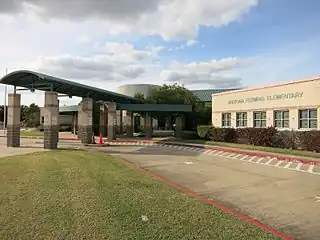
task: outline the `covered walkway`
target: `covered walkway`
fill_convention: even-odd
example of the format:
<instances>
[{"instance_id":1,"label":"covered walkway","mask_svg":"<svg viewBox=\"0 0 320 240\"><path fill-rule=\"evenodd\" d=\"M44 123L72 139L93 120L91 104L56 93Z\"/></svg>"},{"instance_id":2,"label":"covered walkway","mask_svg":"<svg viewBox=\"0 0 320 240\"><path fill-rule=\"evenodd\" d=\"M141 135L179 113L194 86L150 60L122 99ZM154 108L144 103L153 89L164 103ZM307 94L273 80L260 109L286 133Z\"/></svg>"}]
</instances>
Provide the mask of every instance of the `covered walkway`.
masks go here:
<instances>
[{"instance_id":1,"label":"covered walkway","mask_svg":"<svg viewBox=\"0 0 320 240\"><path fill-rule=\"evenodd\" d=\"M43 114L44 142L44 148L49 149L56 149L58 144L59 122L59 97L81 97L82 101L78 104L76 114L73 121L76 123L80 140L85 144L90 144L93 140L94 131L93 126L98 123L100 132L110 140L114 140L116 136L117 109L126 110L127 122L127 134L129 137L133 136L133 112L135 111L147 113L145 119L147 136L152 136L152 112L156 112L160 111L182 113L192 111L192 106L188 105L168 105L146 104L137 104L136 100L132 97L90 86L32 71L26 70L19 70L8 74L0 79L0 83L14 86L14 92L8 94L8 109L7 132L7 146L12 147L20 147L20 123L21 95L17 92L24 91L28 91L35 92L35 90L45 91ZM176 123L176 127L178 131L183 129L183 120L180 115L177 115ZM98 110L99 116L97 121L95 114ZM98 109L95 107L99 105Z\"/></svg>"}]
</instances>

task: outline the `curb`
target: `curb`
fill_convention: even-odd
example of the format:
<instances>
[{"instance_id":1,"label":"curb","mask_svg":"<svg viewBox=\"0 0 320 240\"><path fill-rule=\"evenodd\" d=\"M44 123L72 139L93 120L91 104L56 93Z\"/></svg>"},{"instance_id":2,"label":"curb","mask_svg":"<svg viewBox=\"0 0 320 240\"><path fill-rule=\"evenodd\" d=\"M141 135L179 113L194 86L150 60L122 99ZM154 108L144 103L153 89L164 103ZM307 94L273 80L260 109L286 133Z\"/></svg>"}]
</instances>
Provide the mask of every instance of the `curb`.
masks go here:
<instances>
[{"instance_id":1,"label":"curb","mask_svg":"<svg viewBox=\"0 0 320 240\"><path fill-rule=\"evenodd\" d=\"M265 153L245 151L241 150L232 149L228 149L221 147L202 145L204 146L197 145L180 143L170 142L166 142L147 140L114 140L111 142L118 142L135 143L140 142L138 143L145 144L150 144L150 143L162 145L161 144L167 145L180 146L197 148L202 149L214 150L233 153L237 154L241 154L251 156L270 158L275 158L278 160L282 160L282 161L299 163L311 165L320 165L320 160L306 159L299 157L294 157L282 155L278 155Z\"/></svg>"},{"instance_id":2,"label":"curb","mask_svg":"<svg viewBox=\"0 0 320 240\"><path fill-rule=\"evenodd\" d=\"M204 145L198 145L175 142L166 141L150 140L119 140L107 141L105 137L104 139L104 143L114 142L115 143L119 142L128 143L153 144L157 144L161 145L161 144L177 146L192 147L202 149L214 150L233 153L237 154L241 154L251 156L270 158L274 158L278 160L289 162L299 163L311 165L319 165L320 167L320 160L310 159L306 159L302 157L296 157L281 155L271 154L267 153L255 152L246 151L239 149L240 150L234 149L230 149L221 147ZM66 141L80 141L80 139L76 138L59 138L59 140ZM43 139L43 137L25 136L21 136L21 138L34 139ZM2 135L1 137L7 137Z\"/></svg>"},{"instance_id":3,"label":"curb","mask_svg":"<svg viewBox=\"0 0 320 240\"><path fill-rule=\"evenodd\" d=\"M274 235L279 237L284 240L293 240L293 238L280 232L275 229L263 224L257 220L247 216L241 214L222 205L195 192L189 190L163 177L150 171L150 170L146 168L140 167L134 164L126 159L122 157L120 159L125 163L134 167L137 169L146 173L150 176L155 178L172 187L184 193L189 196L191 196L200 200L217 208L226 213L228 213L240 219L265 231L273 234Z\"/></svg>"}]
</instances>

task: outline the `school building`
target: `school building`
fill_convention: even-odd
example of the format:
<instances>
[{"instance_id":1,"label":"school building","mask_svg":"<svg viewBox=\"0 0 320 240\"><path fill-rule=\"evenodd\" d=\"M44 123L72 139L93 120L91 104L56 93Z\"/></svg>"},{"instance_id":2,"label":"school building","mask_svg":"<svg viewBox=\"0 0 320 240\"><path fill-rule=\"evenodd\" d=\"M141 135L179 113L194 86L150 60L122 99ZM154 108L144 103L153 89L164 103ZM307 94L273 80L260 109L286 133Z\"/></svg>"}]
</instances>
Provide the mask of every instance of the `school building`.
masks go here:
<instances>
[{"instance_id":1,"label":"school building","mask_svg":"<svg viewBox=\"0 0 320 240\"><path fill-rule=\"evenodd\" d=\"M320 78L315 78L311 79L303 80L273 85L257 88L250 88L213 94L212 97L212 125L218 127L230 127L234 128L247 127L255 127L260 128L273 126L280 130L319 130L320 126Z\"/></svg>"}]
</instances>

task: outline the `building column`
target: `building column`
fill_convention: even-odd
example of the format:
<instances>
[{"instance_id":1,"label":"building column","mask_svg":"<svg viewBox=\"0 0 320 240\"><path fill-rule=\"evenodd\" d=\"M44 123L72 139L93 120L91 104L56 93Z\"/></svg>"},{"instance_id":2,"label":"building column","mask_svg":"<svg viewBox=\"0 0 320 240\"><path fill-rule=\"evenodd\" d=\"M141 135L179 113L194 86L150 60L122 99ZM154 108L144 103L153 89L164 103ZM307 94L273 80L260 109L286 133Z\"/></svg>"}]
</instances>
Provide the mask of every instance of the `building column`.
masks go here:
<instances>
[{"instance_id":1,"label":"building column","mask_svg":"<svg viewBox=\"0 0 320 240\"><path fill-rule=\"evenodd\" d=\"M107 136L107 132L108 116L108 109L105 103L102 103L100 107L100 122L99 120L100 126L100 132L104 138L105 137Z\"/></svg>"},{"instance_id":2,"label":"building column","mask_svg":"<svg viewBox=\"0 0 320 240\"><path fill-rule=\"evenodd\" d=\"M153 119L151 115L151 113L146 113L145 122L145 127L146 137L148 138L152 138L153 132Z\"/></svg>"},{"instance_id":3,"label":"building column","mask_svg":"<svg viewBox=\"0 0 320 240\"><path fill-rule=\"evenodd\" d=\"M126 111L128 112L126 112L127 124L126 128L127 134L128 137L133 137L134 133L134 117L133 112Z\"/></svg>"},{"instance_id":4,"label":"building column","mask_svg":"<svg viewBox=\"0 0 320 240\"><path fill-rule=\"evenodd\" d=\"M123 110L120 110L120 112L119 119L120 117L119 124L119 133L122 134L123 132Z\"/></svg>"},{"instance_id":5,"label":"building column","mask_svg":"<svg viewBox=\"0 0 320 240\"><path fill-rule=\"evenodd\" d=\"M82 143L87 144L92 144L93 140L93 121L92 117L93 107L93 99L89 98L83 98L79 106L78 119L78 134L80 139Z\"/></svg>"},{"instance_id":6,"label":"building column","mask_svg":"<svg viewBox=\"0 0 320 240\"><path fill-rule=\"evenodd\" d=\"M168 130L172 130L172 118L173 117L169 116L167 118L166 116L165 129Z\"/></svg>"},{"instance_id":7,"label":"building column","mask_svg":"<svg viewBox=\"0 0 320 240\"><path fill-rule=\"evenodd\" d=\"M21 95L19 94L14 93L12 94L8 94L8 98L7 119L7 146L10 147L20 147L20 127L21 107Z\"/></svg>"},{"instance_id":8,"label":"building column","mask_svg":"<svg viewBox=\"0 0 320 240\"><path fill-rule=\"evenodd\" d=\"M111 141L116 139L116 132L117 118L116 107L116 103L112 102L109 102L108 105L108 126L107 135L108 141Z\"/></svg>"},{"instance_id":9,"label":"building column","mask_svg":"<svg viewBox=\"0 0 320 240\"><path fill-rule=\"evenodd\" d=\"M182 137L184 126L184 118L181 116L177 116L175 120L175 137L179 138L183 138Z\"/></svg>"},{"instance_id":10,"label":"building column","mask_svg":"<svg viewBox=\"0 0 320 240\"><path fill-rule=\"evenodd\" d=\"M50 91L46 91L45 93L44 112L44 149L56 149L58 148L59 128L59 107L58 94L55 92Z\"/></svg>"},{"instance_id":11,"label":"building column","mask_svg":"<svg viewBox=\"0 0 320 240\"><path fill-rule=\"evenodd\" d=\"M72 132L75 136L77 132L77 128L78 118L77 113L76 111L73 115L72 122Z\"/></svg>"}]
</instances>

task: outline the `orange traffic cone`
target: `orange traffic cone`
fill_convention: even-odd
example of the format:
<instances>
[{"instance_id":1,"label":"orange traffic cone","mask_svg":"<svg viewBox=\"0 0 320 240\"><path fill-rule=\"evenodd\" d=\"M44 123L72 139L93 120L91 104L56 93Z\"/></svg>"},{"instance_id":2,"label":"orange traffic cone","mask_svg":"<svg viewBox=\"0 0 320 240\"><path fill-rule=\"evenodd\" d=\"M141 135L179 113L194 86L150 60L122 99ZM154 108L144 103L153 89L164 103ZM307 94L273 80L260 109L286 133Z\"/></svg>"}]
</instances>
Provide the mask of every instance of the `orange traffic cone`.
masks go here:
<instances>
[{"instance_id":1,"label":"orange traffic cone","mask_svg":"<svg viewBox=\"0 0 320 240\"><path fill-rule=\"evenodd\" d=\"M100 133L99 142L99 144L103 144L103 138L102 133Z\"/></svg>"}]
</instances>

